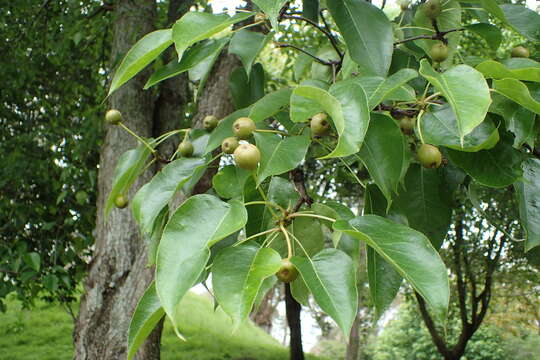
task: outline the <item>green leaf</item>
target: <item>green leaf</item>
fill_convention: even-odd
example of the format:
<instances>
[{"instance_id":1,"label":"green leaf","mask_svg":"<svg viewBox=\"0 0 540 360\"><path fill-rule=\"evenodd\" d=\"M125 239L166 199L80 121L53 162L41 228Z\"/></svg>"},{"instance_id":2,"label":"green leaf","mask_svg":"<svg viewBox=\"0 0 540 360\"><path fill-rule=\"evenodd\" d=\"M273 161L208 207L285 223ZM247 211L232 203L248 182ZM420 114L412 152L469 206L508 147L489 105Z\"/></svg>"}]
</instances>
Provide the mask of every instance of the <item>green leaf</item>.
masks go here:
<instances>
[{"instance_id":1,"label":"green leaf","mask_svg":"<svg viewBox=\"0 0 540 360\"><path fill-rule=\"evenodd\" d=\"M154 222L154 226L151 233L146 237L148 258L147 266L155 265L159 243L163 233L163 231L169 216L169 209L167 205L157 216Z\"/></svg>"},{"instance_id":2,"label":"green leaf","mask_svg":"<svg viewBox=\"0 0 540 360\"><path fill-rule=\"evenodd\" d=\"M321 158L322 159L347 156L358 152L366 134L369 123L369 115L367 99L363 88L352 82L348 81L334 84L329 92L319 88L311 86L299 86L293 91L293 95L298 95L316 102L330 115L339 137L336 147L332 152ZM291 113L296 110L291 109Z\"/></svg>"},{"instance_id":3,"label":"green leaf","mask_svg":"<svg viewBox=\"0 0 540 360\"><path fill-rule=\"evenodd\" d=\"M291 88L284 88L268 94L253 104L250 111L249 116L254 122L261 122L275 115L287 106L288 106L292 92Z\"/></svg>"},{"instance_id":4,"label":"green leaf","mask_svg":"<svg viewBox=\"0 0 540 360\"><path fill-rule=\"evenodd\" d=\"M540 14L522 5L504 4L500 6L500 7L504 13L506 19L512 28L531 41L536 42L540 41Z\"/></svg>"},{"instance_id":5,"label":"green leaf","mask_svg":"<svg viewBox=\"0 0 540 360\"><path fill-rule=\"evenodd\" d=\"M176 307L185 294L195 283L203 271L210 256L209 247L220 240L239 230L247 223L247 213L243 204L235 200L226 203L213 196L204 194L191 197L182 204L174 213L165 227L158 251L156 271L156 288L161 304L176 330L177 328L176 317Z\"/></svg>"},{"instance_id":6,"label":"green leaf","mask_svg":"<svg viewBox=\"0 0 540 360\"><path fill-rule=\"evenodd\" d=\"M319 0L303 0L302 5L303 3L302 9L303 7L303 17L304 17L318 23L319 9Z\"/></svg>"},{"instance_id":7,"label":"green leaf","mask_svg":"<svg viewBox=\"0 0 540 360\"><path fill-rule=\"evenodd\" d=\"M121 86L133 77L159 56L162 52L170 46L173 42L171 29L164 29L151 32L135 43L125 56L116 71L112 80L108 95L110 95Z\"/></svg>"},{"instance_id":8,"label":"green leaf","mask_svg":"<svg viewBox=\"0 0 540 360\"><path fill-rule=\"evenodd\" d=\"M249 115L250 110L247 108L245 109L241 109L236 111L224 118L219 121L218 126L214 129L210 135L206 148L205 153L207 154L215 149L220 146L222 142L225 138L235 136L232 130L232 126L235 120L241 117L245 117Z\"/></svg>"},{"instance_id":9,"label":"green leaf","mask_svg":"<svg viewBox=\"0 0 540 360\"><path fill-rule=\"evenodd\" d=\"M493 89L498 93L506 97L522 106L527 109L540 115L540 102L535 100L532 96L528 88L525 84L518 80L514 79L504 79L500 80L493 80Z\"/></svg>"},{"instance_id":10,"label":"green leaf","mask_svg":"<svg viewBox=\"0 0 540 360\"><path fill-rule=\"evenodd\" d=\"M519 205L520 220L526 234L525 251L529 251L535 247L540 246L540 212L538 208L540 201L540 160L531 158L523 162L522 166L523 170L523 180L518 182L514 185L517 193L517 197Z\"/></svg>"},{"instance_id":11,"label":"green leaf","mask_svg":"<svg viewBox=\"0 0 540 360\"><path fill-rule=\"evenodd\" d=\"M288 0L252 0L268 17L271 22L273 28L277 31L278 27L278 18L280 11L287 1Z\"/></svg>"},{"instance_id":12,"label":"green leaf","mask_svg":"<svg viewBox=\"0 0 540 360\"><path fill-rule=\"evenodd\" d=\"M312 256L324 249L325 240L321 225L318 219L307 217L296 217L287 228L290 234L292 234L291 238L293 251L296 254L303 256ZM287 257L288 252L286 240L283 234L279 234L270 246L279 253L283 258ZM300 242L301 246L297 243Z\"/></svg>"},{"instance_id":13,"label":"green leaf","mask_svg":"<svg viewBox=\"0 0 540 360\"><path fill-rule=\"evenodd\" d=\"M291 294L296 301L302 305L308 307L310 306L309 302L309 298L310 292L307 286L300 275L296 280L290 283Z\"/></svg>"},{"instance_id":14,"label":"green leaf","mask_svg":"<svg viewBox=\"0 0 540 360\"><path fill-rule=\"evenodd\" d=\"M311 61L311 80L318 80L328 82L332 82L334 77L333 69L332 66L326 65L321 63L317 61ZM329 44L326 44L316 49L315 56L320 59L327 62L335 62L340 61L340 57L333 46Z\"/></svg>"},{"instance_id":15,"label":"green leaf","mask_svg":"<svg viewBox=\"0 0 540 360\"><path fill-rule=\"evenodd\" d=\"M405 177L404 188L395 200L395 204L404 215L405 213L408 221L408 226L423 233L430 241L436 249L440 248L446 236L450 225L452 209L445 200L443 195L446 191L436 169L427 169L417 164L413 164L409 169Z\"/></svg>"},{"instance_id":16,"label":"green leaf","mask_svg":"<svg viewBox=\"0 0 540 360\"><path fill-rule=\"evenodd\" d=\"M152 282L139 301L131 320L128 333L128 360L132 360L139 348L165 314L158 297L154 282Z\"/></svg>"},{"instance_id":17,"label":"green leaf","mask_svg":"<svg viewBox=\"0 0 540 360\"><path fill-rule=\"evenodd\" d=\"M310 144L310 139L308 135L281 137L272 133L265 133L255 132L254 137L258 147L261 152L261 159L260 166L258 170L257 181L257 186L263 182L267 177L284 173L297 167L304 159Z\"/></svg>"},{"instance_id":18,"label":"green leaf","mask_svg":"<svg viewBox=\"0 0 540 360\"><path fill-rule=\"evenodd\" d=\"M233 102L235 109L239 109L247 107L251 105L264 96L265 76L262 64L258 63L252 67L250 77L248 78L243 69L239 68L235 69L231 74L229 81L229 85Z\"/></svg>"},{"instance_id":19,"label":"green leaf","mask_svg":"<svg viewBox=\"0 0 540 360\"><path fill-rule=\"evenodd\" d=\"M372 178L387 199L389 207L392 201L392 193L397 192L398 185L401 180L404 173L403 169L407 167L409 162L409 157L405 139L398 125L391 117L377 113L371 113L372 119L363 145L359 153L359 157L366 167Z\"/></svg>"},{"instance_id":20,"label":"green leaf","mask_svg":"<svg viewBox=\"0 0 540 360\"><path fill-rule=\"evenodd\" d=\"M231 17L225 14L214 14L203 12L190 11L180 18L172 27L172 38L174 41L176 50L178 54L178 58L181 59L185 50L190 46L202 40L207 39L221 31L238 22L245 20L254 14L250 12L239 13Z\"/></svg>"},{"instance_id":21,"label":"green leaf","mask_svg":"<svg viewBox=\"0 0 540 360\"><path fill-rule=\"evenodd\" d=\"M56 292L58 290L59 280L57 276L53 274L47 274L43 279L43 286L48 290L52 292Z\"/></svg>"},{"instance_id":22,"label":"green leaf","mask_svg":"<svg viewBox=\"0 0 540 360\"><path fill-rule=\"evenodd\" d=\"M180 190L183 186L194 174L197 169L205 166L205 160L200 158L181 158L168 164L137 192L132 202L132 209L134 217L140 225L142 234L147 234L151 233L156 219L161 211L169 202L176 192Z\"/></svg>"},{"instance_id":23,"label":"green leaf","mask_svg":"<svg viewBox=\"0 0 540 360\"><path fill-rule=\"evenodd\" d=\"M409 81L417 77L418 77L418 71L411 69L402 69L387 78L370 76L364 77L358 77L351 80L363 87L367 95L369 109L373 109L382 102L388 99L395 92L399 90Z\"/></svg>"},{"instance_id":24,"label":"green leaf","mask_svg":"<svg viewBox=\"0 0 540 360\"><path fill-rule=\"evenodd\" d=\"M278 271L281 265L281 258L278 253L269 248L261 248L255 245L243 245L235 247L230 247L223 250L219 253L214 261L212 268L212 286L216 297L219 304L223 309L233 320L233 328L237 329L240 324L247 318L254 304L257 295L264 279L273 275Z\"/></svg>"},{"instance_id":25,"label":"green leaf","mask_svg":"<svg viewBox=\"0 0 540 360\"><path fill-rule=\"evenodd\" d=\"M376 316L379 318L391 304L395 298L403 281L403 277L380 255L374 250L371 246L367 245L366 253L367 257L367 267L369 287L371 297L376 309ZM388 204L383 194L375 185L369 184L366 188L364 214L370 214L382 216L391 219L395 217L391 210L387 213ZM406 217L398 217L405 221L404 225L408 225ZM349 235L345 235L349 238L353 239L356 243L360 243Z\"/></svg>"},{"instance_id":26,"label":"green leaf","mask_svg":"<svg viewBox=\"0 0 540 360\"><path fill-rule=\"evenodd\" d=\"M190 70L206 60L215 56L220 53L222 49L227 43L229 39L227 38L217 40L211 40L199 43L195 45L183 54L181 61L173 60L168 64L157 69L148 80L144 87L145 90L155 85L160 82Z\"/></svg>"},{"instance_id":27,"label":"green leaf","mask_svg":"<svg viewBox=\"0 0 540 360\"><path fill-rule=\"evenodd\" d=\"M273 34L272 32L266 35L259 32L250 31L245 29L243 29L234 33L229 46L229 53L237 55L240 59L244 67L247 76L250 77L251 69L253 63L260 52L271 38L272 38Z\"/></svg>"},{"instance_id":28,"label":"green leaf","mask_svg":"<svg viewBox=\"0 0 540 360\"><path fill-rule=\"evenodd\" d=\"M480 5L489 13L500 20L504 23L508 23L505 15L502 9L498 5L496 0L480 0Z\"/></svg>"},{"instance_id":29,"label":"green leaf","mask_svg":"<svg viewBox=\"0 0 540 360\"><path fill-rule=\"evenodd\" d=\"M376 215L365 215L349 221L337 221L334 225L334 230L343 231L360 240L364 241L370 246L400 273L428 303L438 318L442 320L446 317L449 301L449 286L447 270L439 254L423 234L407 227Z\"/></svg>"},{"instance_id":30,"label":"green leaf","mask_svg":"<svg viewBox=\"0 0 540 360\"><path fill-rule=\"evenodd\" d=\"M305 122L314 115L324 110L322 106L315 100L297 94L293 91L290 101L290 118L292 122L298 123ZM328 83L318 80L307 80L302 82L301 86L310 86L326 90L330 89Z\"/></svg>"},{"instance_id":31,"label":"green leaf","mask_svg":"<svg viewBox=\"0 0 540 360\"><path fill-rule=\"evenodd\" d=\"M498 49L502 40L502 35L500 29L496 26L486 23L476 23L469 25L465 26L466 29L471 31L484 38L490 48L494 51Z\"/></svg>"},{"instance_id":32,"label":"green leaf","mask_svg":"<svg viewBox=\"0 0 540 360\"><path fill-rule=\"evenodd\" d=\"M458 1L452 0L447 1L441 1L442 8L442 12L437 18L437 24L440 31L446 31L462 27L461 11L461 7ZM432 20L425 16L425 11L417 10L414 17L414 23L415 27L411 30L412 35L418 36L423 35L428 35L430 36L434 34L433 26L431 21ZM448 40L448 58L442 63L443 68L452 65L453 61L453 56L459 44L462 32L456 31L447 34L444 38ZM431 48L437 42L433 40L424 39L414 40L414 44L421 48L429 56L431 56Z\"/></svg>"},{"instance_id":33,"label":"green leaf","mask_svg":"<svg viewBox=\"0 0 540 360\"><path fill-rule=\"evenodd\" d=\"M482 74L473 68L467 65L460 65L454 66L443 73L439 73L434 70L428 62L424 58L421 62L419 73L425 78L444 96L455 112L459 137L462 144L464 136L470 133L484 120L491 101L489 88Z\"/></svg>"},{"instance_id":34,"label":"green leaf","mask_svg":"<svg viewBox=\"0 0 540 360\"><path fill-rule=\"evenodd\" d=\"M220 197L229 199L232 198L242 198L244 194L244 187L250 175L250 172L242 169L234 165L227 165L218 172L212 179L213 188Z\"/></svg>"},{"instance_id":35,"label":"green leaf","mask_svg":"<svg viewBox=\"0 0 540 360\"><path fill-rule=\"evenodd\" d=\"M343 0L341 1L328 1L327 5L340 31L343 36L349 50L351 58L360 66L360 73L363 75L371 75L386 76L391 63L393 48L393 29L391 23L382 10L368 2L363 0Z\"/></svg>"},{"instance_id":36,"label":"green leaf","mask_svg":"<svg viewBox=\"0 0 540 360\"><path fill-rule=\"evenodd\" d=\"M436 145L440 145L461 151L474 152L481 150L493 148L499 140L499 134L498 130L490 119L486 119L469 134L464 137L462 145L461 143L457 120L454 112L450 106L446 105L442 107L435 107L436 111L424 113L419 124L421 133L424 141L429 144Z\"/></svg>"},{"instance_id":37,"label":"green leaf","mask_svg":"<svg viewBox=\"0 0 540 360\"><path fill-rule=\"evenodd\" d=\"M106 218L114 205L114 202L117 196L126 194L131 186L144 169L148 158L151 154L149 149L144 144L140 144L134 149L129 150L120 156L114 171L111 191L107 199L104 212Z\"/></svg>"},{"instance_id":38,"label":"green leaf","mask_svg":"<svg viewBox=\"0 0 540 360\"><path fill-rule=\"evenodd\" d=\"M28 266L34 270L39 272L41 264L41 259L39 254L35 252L28 252L30 253L25 253L23 256L23 260L27 266Z\"/></svg>"},{"instance_id":39,"label":"green leaf","mask_svg":"<svg viewBox=\"0 0 540 360\"><path fill-rule=\"evenodd\" d=\"M477 70L483 73L486 78L490 78L499 79L508 78L526 81L531 81L540 82L540 63L530 59L524 58L511 58L505 60L501 63L493 60L487 60L476 66Z\"/></svg>"},{"instance_id":40,"label":"green leaf","mask_svg":"<svg viewBox=\"0 0 540 360\"><path fill-rule=\"evenodd\" d=\"M534 146L535 130L535 121L536 115L518 104L499 94L493 94L493 102L490 108L490 112L497 114L503 117L505 121L507 129L515 135L513 146L518 149L525 143L529 143L529 145Z\"/></svg>"},{"instance_id":41,"label":"green leaf","mask_svg":"<svg viewBox=\"0 0 540 360\"><path fill-rule=\"evenodd\" d=\"M448 149L448 156L453 163L464 170L479 183L485 186L499 188L505 187L514 183L522 174L521 165L522 157L520 152L515 149L506 141L501 140L493 149L470 153Z\"/></svg>"},{"instance_id":42,"label":"green leaf","mask_svg":"<svg viewBox=\"0 0 540 360\"><path fill-rule=\"evenodd\" d=\"M302 278L313 295L317 303L338 325L344 334L349 334L353 322L356 316L358 303L358 297L356 285L356 278L355 269L352 260L344 253L336 249L324 249L312 258L308 258L297 256L292 257L291 261L298 270Z\"/></svg>"}]
</instances>

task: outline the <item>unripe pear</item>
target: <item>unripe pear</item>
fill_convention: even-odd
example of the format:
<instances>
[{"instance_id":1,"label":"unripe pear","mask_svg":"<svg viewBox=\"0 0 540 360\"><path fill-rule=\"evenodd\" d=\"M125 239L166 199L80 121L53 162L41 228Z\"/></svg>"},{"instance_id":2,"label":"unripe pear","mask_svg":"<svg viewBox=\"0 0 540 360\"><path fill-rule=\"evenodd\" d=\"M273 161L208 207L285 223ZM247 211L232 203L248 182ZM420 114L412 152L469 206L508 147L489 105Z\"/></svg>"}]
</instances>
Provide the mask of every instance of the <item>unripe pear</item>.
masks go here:
<instances>
[{"instance_id":1,"label":"unripe pear","mask_svg":"<svg viewBox=\"0 0 540 360\"><path fill-rule=\"evenodd\" d=\"M179 145L179 152L181 156L186 157L190 157L192 156L194 152L194 148L192 143L189 140L185 139L187 140L183 140Z\"/></svg>"},{"instance_id":2,"label":"unripe pear","mask_svg":"<svg viewBox=\"0 0 540 360\"><path fill-rule=\"evenodd\" d=\"M245 139L249 138L256 129L256 126L252 119L247 117L241 117L236 120L233 124L233 131L236 136L240 139Z\"/></svg>"},{"instance_id":3,"label":"unripe pear","mask_svg":"<svg viewBox=\"0 0 540 360\"><path fill-rule=\"evenodd\" d=\"M327 114L323 113L318 113L311 118L310 125L311 131L314 136L321 136L325 134L329 131L330 127L330 123L329 123Z\"/></svg>"},{"instance_id":4,"label":"unripe pear","mask_svg":"<svg viewBox=\"0 0 540 360\"><path fill-rule=\"evenodd\" d=\"M208 115L210 116L206 116L203 120L203 126L206 130L210 131L217 127L219 121L218 121L217 117L216 117L212 115Z\"/></svg>"},{"instance_id":5,"label":"unripe pear","mask_svg":"<svg viewBox=\"0 0 540 360\"><path fill-rule=\"evenodd\" d=\"M126 207L128 205L129 201L129 200L127 196L128 195L122 194L116 197L114 201L116 207L120 209L122 209Z\"/></svg>"},{"instance_id":6,"label":"unripe pear","mask_svg":"<svg viewBox=\"0 0 540 360\"><path fill-rule=\"evenodd\" d=\"M238 139L235 137L228 137L222 141L221 148L224 153L229 154L233 154L236 149L239 145Z\"/></svg>"},{"instance_id":7,"label":"unripe pear","mask_svg":"<svg viewBox=\"0 0 540 360\"><path fill-rule=\"evenodd\" d=\"M435 20L442 12L442 7L441 0L428 0L427 2L423 4L422 9L423 12L426 17L432 20Z\"/></svg>"},{"instance_id":8,"label":"unripe pear","mask_svg":"<svg viewBox=\"0 0 540 360\"><path fill-rule=\"evenodd\" d=\"M282 259L281 262L281 266L276 275L280 281L284 282L285 283L290 283L295 280L298 276L298 271L295 266L291 263L289 259Z\"/></svg>"},{"instance_id":9,"label":"unripe pear","mask_svg":"<svg viewBox=\"0 0 540 360\"><path fill-rule=\"evenodd\" d=\"M400 128L403 134L410 135L414 132L415 122L416 124L416 118L412 117L402 117L399 123Z\"/></svg>"},{"instance_id":10,"label":"unripe pear","mask_svg":"<svg viewBox=\"0 0 540 360\"><path fill-rule=\"evenodd\" d=\"M522 46L517 46L512 49L511 54L512 57L524 58L528 58L530 55L529 50L526 48Z\"/></svg>"},{"instance_id":11,"label":"unripe pear","mask_svg":"<svg viewBox=\"0 0 540 360\"><path fill-rule=\"evenodd\" d=\"M122 118L122 115L120 111L116 109L112 109L108 110L105 116L105 118L106 122L112 125L117 125L121 122Z\"/></svg>"},{"instance_id":12,"label":"unripe pear","mask_svg":"<svg viewBox=\"0 0 540 360\"><path fill-rule=\"evenodd\" d=\"M247 170L251 171L256 169L260 161L261 157L260 151L255 145L251 144L240 144L234 152L234 157L236 165L241 168Z\"/></svg>"},{"instance_id":13,"label":"unripe pear","mask_svg":"<svg viewBox=\"0 0 540 360\"><path fill-rule=\"evenodd\" d=\"M436 42L431 48L430 55L433 60L433 61L438 62L440 63L445 61L448 57L449 50L448 49L447 45L441 42Z\"/></svg>"},{"instance_id":14,"label":"unripe pear","mask_svg":"<svg viewBox=\"0 0 540 360\"><path fill-rule=\"evenodd\" d=\"M422 165L427 168L437 168L441 165L442 161L442 155L437 147L429 144L422 144L419 149L417 153L418 159Z\"/></svg>"}]
</instances>

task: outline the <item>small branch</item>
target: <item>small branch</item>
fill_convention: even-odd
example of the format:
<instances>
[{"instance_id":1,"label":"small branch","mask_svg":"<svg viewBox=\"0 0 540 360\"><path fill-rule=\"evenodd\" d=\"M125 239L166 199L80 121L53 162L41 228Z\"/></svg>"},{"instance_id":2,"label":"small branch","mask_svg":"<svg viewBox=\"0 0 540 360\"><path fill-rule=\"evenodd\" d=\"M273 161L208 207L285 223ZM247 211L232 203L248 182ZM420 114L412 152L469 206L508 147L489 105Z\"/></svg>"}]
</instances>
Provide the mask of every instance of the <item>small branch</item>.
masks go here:
<instances>
[{"instance_id":1,"label":"small branch","mask_svg":"<svg viewBox=\"0 0 540 360\"><path fill-rule=\"evenodd\" d=\"M312 20L304 17L303 16L283 15L282 18L285 19L303 21L308 23L317 29L321 32L328 38L331 43L331 44L338 54L341 60L342 58L343 60L344 55L341 51L338 45L336 38L332 35L330 31L323 28L318 24Z\"/></svg>"},{"instance_id":2,"label":"small branch","mask_svg":"<svg viewBox=\"0 0 540 360\"><path fill-rule=\"evenodd\" d=\"M322 64L328 66L332 66L337 65L341 62L330 61L326 61L312 54L307 51L300 48L292 44L282 43L277 42L275 43L278 48L292 48L307 55L311 57L318 62Z\"/></svg>"},{"instance_id":3,"label":"small branch","mask_svg":"<svg viewBox=\"0 0 540 360\"><path fill-rule=\"evenodd\" d=\"M420 35L408 38L394 42L394 46L398 45L399 44L407 42L421 39L434 40L439 40L447 44L448 40L443 36L445 36L450 33L458 31L462 31L466 29L464 28L459 28L455 29L452 29L447 31L439 32L434 33L436 34L430 35Z\"/></svg>"},{"instance_id":4,"label":"small branch","mask_svg":"<svg viewBox=\"0 0 540 360\"><path fill-rule=\"evenodd\" d=\"M419 308L421 314L424 322L431 336L434 343L441 354L446 357L449 353L449 350L444 340L440 335L437 330L434 322L427 310L425 302L423 298L415 291L415 294Z\"/></svg>"},{"instance_id":5,"label":"small branch","mask_svg":"<svg viewBox=\"0 0 540 360\"><path fill-rule=\"evenodd\" d=\"M385 111L390 111L391 115L396 118L403 117L403 116L408 117L412 117L416 116L419 112L419 110L409 110L397 108L393 106L383 104L379 104L376 110Z\"/></svg>"},{"instance_id":6,"label":"small branch","mask_svg":"<svg viewBox=\"0 0 540 360\"><path fill-rule=\"evenodd\" d=\"M300 195L300 197L292 211L297 212L303 204L307 204L309 207L313 203L313 199L308 195L305 184L305 179L303 169L297 168L289 172L289 175L294 184L297 191Z\"/></svg>"}]
</instances>

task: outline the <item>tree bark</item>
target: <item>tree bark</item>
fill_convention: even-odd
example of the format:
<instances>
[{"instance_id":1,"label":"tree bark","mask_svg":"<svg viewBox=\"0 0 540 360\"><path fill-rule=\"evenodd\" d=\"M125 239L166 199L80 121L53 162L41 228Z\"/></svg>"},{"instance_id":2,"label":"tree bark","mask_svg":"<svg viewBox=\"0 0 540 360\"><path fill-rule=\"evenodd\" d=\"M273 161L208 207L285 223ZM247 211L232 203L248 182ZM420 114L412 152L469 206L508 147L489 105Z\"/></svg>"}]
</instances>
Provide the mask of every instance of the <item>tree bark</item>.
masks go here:
<instances>
[{"instance_id":1,"label":"tree bark","mask_svg":"<svg viewBox=\"0 0 540 360\"><path fill-rule=\"evenodd\" d=\"M289 346L290 350L290 360L304 360L304 355L302 343L301 326L301 320L300 316L301 310L301 305L296 301L292 295L290 288L290 284L285 284L285 291L286 313L287 322L290 330L290 342Z\"/></svg>"},{"instance_id":2,"label":"tree bark","mask_svg":"<svg viewBox=\"0 0 540 360\"><path fill-rule=\"evenodd\" d=\"M86 360L125 359L127 347L126 335L131 315L140 297L152 280L153 270L147 267L146 247L139 234L138 228L129 209L114 209L106 220L104 216L104 206L111 189L111 181L118 157L124 152L136 146L136 140L118 127L109 126L101 151L98 181L98 193L97 216L95 232L95 251L85 283L85 293L81 301L80 309L74 332L75 359ZM115 17L112 56L113 63L122 57L136 41L153 29L156 16L156 7L155 0L120 0L115 2ZM152 93L141 90L149 74L148 69L130 81L110 97L110 107L118 109L124 114L124 123L134 131L144 137L152 136L153 129L154 99ZM137 359L159 359L159 344L160 332L156 331L141 348ZM130 199L139 187L151 179L154 170L148 169L135 183L129 195Z\"/></svg>"}]
</instances>

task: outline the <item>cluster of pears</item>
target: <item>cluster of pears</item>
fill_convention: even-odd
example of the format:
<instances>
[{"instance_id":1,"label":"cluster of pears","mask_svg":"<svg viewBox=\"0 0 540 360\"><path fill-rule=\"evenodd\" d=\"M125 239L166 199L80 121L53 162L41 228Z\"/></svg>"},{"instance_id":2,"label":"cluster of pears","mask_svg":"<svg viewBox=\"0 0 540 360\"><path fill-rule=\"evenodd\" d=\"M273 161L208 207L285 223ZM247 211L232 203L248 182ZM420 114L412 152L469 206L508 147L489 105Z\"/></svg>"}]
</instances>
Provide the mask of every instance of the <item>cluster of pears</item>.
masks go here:
<instances>
[{"instance_id":1,"label":"cluster of pears","mask_svg":"<svg viewBox=\"0 0 540 360\"><path fill-rule=\"evenodd\" d=\"M436 146L429 144L422 144L419 148L417 152L417 156L419 161L421 165L427 168L437 168L441 165L442 161L442 155L440 151ZM410 117L404 116L399 121L399 125L402 132L407 135L413 135L416 122L416 117Z\"/></svg>"},{"instance_id":2,"label":"cluster of pears","mask_svg":"<svg viewBox=\"0 0 540 360\"><path fill-rule=\"evenodd\" d=\"M251 171L255 170L260 162L261 156L259 149L255 145L248 143L240 143L239 140L248 140L256 130L256 126L253 120L248 117L240 117L234 121L232 129L235 136L226 138L222 141L221 148L224 153L234 155L234 159L237 166L243 169Z\"/></svg>"}]
</instances>

